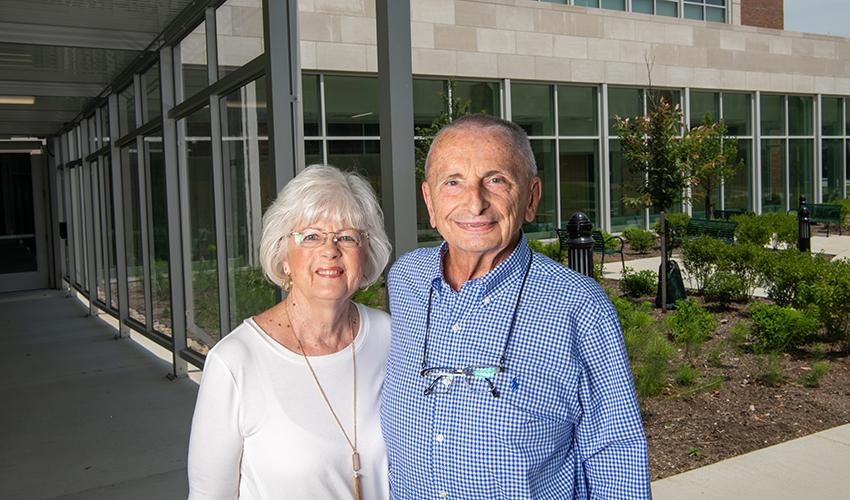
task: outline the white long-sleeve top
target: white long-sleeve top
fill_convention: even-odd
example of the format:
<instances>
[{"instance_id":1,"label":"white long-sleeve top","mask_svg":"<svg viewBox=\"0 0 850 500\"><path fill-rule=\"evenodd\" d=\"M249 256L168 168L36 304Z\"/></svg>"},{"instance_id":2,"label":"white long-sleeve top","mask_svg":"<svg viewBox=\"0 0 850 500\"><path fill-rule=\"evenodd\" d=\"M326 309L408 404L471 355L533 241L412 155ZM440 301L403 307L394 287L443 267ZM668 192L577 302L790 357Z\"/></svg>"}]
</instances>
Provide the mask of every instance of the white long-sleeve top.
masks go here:
<instances>
[{"instance_id":1,"label":"white long-sleeve top","mask_svg":"<svg viewBox=\"0 0 850 500\"><path fill-rule=\"evenodd\" d=\"M303 358L282 346L261 330L252 319L248 319L218 343L207 355L192 424L188 460L189 500L228 499L254 500L265 499L353 499L352 452L320 394ZM358 448L361 459L362 496L367 500L388 498L387 455L379 424L379 401L390 338L390 320L386 313L357 304L361 320L355 344L357 362ZM333 354L310 357L310 361L336 413L349 435L353 440L352 358L350 347Z\"/></svg>"}]
</instances>

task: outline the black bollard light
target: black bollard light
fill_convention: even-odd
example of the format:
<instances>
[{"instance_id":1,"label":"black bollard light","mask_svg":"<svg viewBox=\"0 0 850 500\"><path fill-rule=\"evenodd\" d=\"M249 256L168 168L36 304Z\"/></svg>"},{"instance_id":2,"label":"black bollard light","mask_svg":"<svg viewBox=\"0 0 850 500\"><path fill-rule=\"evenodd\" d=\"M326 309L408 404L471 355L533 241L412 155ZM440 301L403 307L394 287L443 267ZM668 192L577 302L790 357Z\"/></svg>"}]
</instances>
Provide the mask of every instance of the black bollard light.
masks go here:
<instances>
[{"instance_id":1,"label":"black bollard light","mask_svg":"<svg viewBox=\"0 0 850 500\"><path fill-rule=\"evenodd\" d=\"M806 196L800 196L799 201L799 206L797 215L798 225L798 249L802 252L810 253L811 249L811 231L810 212L806 204Z\"/></svg>"},{"instance_id":2,"label":"black bollard light","mask_svg":"<svg viewBox=\"0 0 850 500\"><path fill-rule=\"evenodd\" d=\"M593 225L589 218L583 212L576 212L571 217L567 223L566 228L568 232L569 238L567 242L568 248L568 264L570 268L589 277L593 278L593 246L594 242L592 237Z\"/></svg>"}]
</instances>

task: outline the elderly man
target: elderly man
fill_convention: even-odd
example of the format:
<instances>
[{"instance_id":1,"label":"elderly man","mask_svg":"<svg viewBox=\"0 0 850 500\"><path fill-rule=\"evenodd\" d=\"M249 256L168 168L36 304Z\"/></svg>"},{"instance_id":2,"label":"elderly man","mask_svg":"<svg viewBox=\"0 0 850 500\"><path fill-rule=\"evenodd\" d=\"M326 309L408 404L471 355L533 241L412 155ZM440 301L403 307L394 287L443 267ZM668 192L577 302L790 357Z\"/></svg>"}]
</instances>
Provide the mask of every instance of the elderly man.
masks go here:
<instances>
[{"instance_id":1,"label":"elderly man","mask_svg":"<svg viewBox=\"0 0 850 500\"><path fill-rule=\"evenodd\" d=\"M638 499L650 497L646 443L618 320L609 300L596 283L530 250L520 225L533 221L542 190L529 142L523 130L508 121L477 114L453 122L438 133L429 153L422 190L432 224L446 240L440 247L416 250L400 258L391 271L388 282L393 333L382 399L382 426L389 453L391 497L398 499L443 498L468 499L571 498Z\"/></svg>"}]
</instances>

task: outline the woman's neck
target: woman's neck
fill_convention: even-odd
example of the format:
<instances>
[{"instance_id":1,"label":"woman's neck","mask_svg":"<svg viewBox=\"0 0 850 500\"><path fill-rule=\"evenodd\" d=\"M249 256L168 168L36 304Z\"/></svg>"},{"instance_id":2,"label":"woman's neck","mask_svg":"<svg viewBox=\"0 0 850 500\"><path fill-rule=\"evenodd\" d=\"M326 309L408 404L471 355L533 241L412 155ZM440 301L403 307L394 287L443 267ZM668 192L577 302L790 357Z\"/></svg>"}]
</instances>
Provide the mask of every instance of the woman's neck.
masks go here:
<instances>
[{"instance_id":1,"label":"woman's neck","mask_svg":"<svg viewBox=\"0 0 850 500\"><path fill-rule=\"evenodd\" d=\"M349 300L331 301L310 301L303 297L296 289L292 289L282 304L284 317L288 317L288 322L297 341L300 341L307 354L325 354L339 351L354 340L356 316L353 311L354 306Z\"/></svg>"}]
</instances>

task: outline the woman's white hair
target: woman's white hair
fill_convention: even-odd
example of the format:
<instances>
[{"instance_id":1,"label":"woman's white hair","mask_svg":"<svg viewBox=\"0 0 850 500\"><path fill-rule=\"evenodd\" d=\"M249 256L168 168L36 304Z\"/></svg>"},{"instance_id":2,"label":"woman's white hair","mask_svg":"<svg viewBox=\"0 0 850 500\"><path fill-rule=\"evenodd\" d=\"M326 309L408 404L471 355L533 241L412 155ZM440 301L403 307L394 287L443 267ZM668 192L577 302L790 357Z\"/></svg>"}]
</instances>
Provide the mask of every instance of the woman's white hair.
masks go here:
<instances>
[{"instance_id":1,"label":"woman's white hair","mask_svg":"<svg viewBox=\"0 0 850 500\"><path fill-rule=\"evenodd\" d=\"M296 176L282 190L263 216L263 232L260 245L260 263L268 279L282 288L288 289L289 278L284 271L283 262L289 246L284 242L297 224L309 225L321 219L325 219L337 225L359 229L369 233L364 245L368 255L363 278L360 284L361 289L367 287L376 281L388 263L391 247L384 229L382 209L370 184L357 173L344 172L335 167L327 165L311 165Z\"/></svg>"}]
</instances>

